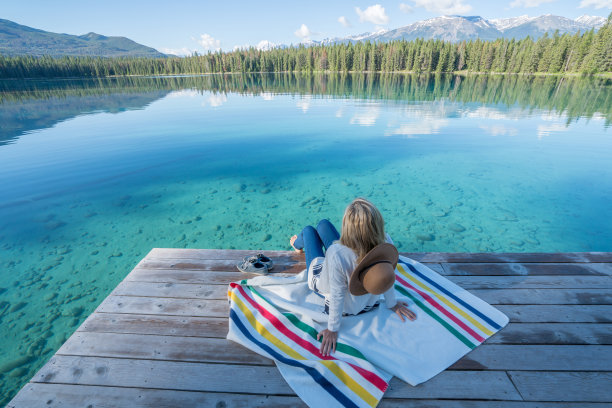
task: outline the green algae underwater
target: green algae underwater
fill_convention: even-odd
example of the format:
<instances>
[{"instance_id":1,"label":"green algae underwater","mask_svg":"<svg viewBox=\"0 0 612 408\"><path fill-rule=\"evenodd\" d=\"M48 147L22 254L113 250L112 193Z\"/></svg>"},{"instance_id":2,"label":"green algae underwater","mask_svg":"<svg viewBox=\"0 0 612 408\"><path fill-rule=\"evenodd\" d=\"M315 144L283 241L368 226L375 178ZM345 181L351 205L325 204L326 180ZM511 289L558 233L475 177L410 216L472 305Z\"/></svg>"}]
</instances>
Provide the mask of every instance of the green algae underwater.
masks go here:
<instances>
[{"instance_id":1,"label":"green algae underwater","mask_svg":"<svg viewBox=\"0 0 612 408\"><path fill-rule=\"evenodd\" d=\"M288 238L305 226L327 217L339 227L344 207L356 196L367 197L381 209L388 231L401 251L482 252L535 252L612 251L612 139L609 133L612 114L611 79L516 76L416 76L396 74L322 75L264 74L53 80L0 81L0 396L0 406L7 403L149 250L154 247L250 249L255 250L289 249Z\"/></svg>"}]
</instances>

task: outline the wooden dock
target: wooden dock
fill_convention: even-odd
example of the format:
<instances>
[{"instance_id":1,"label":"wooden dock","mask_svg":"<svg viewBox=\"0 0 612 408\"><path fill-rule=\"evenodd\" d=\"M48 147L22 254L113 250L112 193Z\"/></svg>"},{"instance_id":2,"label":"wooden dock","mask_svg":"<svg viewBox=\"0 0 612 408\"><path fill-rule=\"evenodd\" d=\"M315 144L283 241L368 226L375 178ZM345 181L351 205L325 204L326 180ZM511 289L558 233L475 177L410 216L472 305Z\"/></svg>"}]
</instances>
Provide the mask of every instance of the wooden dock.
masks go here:
<instances>
[{"instance_id":1,"label":"wooden dock","mask_svg":"<svg viewBox=\"0 0 612 408\"><path fill-rule=\"evenodd\" d=\"M283 379L272 362L225 338L228 328L227 284L246 276L235 269L235 261L254 251L177 249L153 249L98 307L10 403L8 407L245 407L259 406L291 407L304 405ZM405 255L420 261L504 312L510 319L510 324L445 371L423 384L413 387L397 379L392 380L380 407L468 407L472 408L497 407L612 407L612 253L487 254L419 253ZM303 257L295 252L265 251L276 263L274 272L299 272L305 267Z\"/></svg>"}]
</instances>

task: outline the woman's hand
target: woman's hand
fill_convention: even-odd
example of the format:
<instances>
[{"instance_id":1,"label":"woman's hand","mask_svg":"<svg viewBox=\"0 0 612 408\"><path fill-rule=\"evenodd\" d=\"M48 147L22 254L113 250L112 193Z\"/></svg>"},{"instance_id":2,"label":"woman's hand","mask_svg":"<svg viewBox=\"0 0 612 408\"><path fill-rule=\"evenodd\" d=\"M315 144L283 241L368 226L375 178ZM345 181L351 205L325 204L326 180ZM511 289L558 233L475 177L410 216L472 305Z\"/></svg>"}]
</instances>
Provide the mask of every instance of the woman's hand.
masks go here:
<instances>
[{"instance_id":1,"label":"woman's hand","mask_svg":"<svg viewBox=\"0 0 612 408\"><path fill-rule=\"evenodd\" d=\"M416 314L409 309L407 308L408 304L407 303L402 301L398 301L395 306L391 308L402 320L403 321L405 321L404 315L405 316L410 320L413 321L416 319Z\"/></svg>"},{"instance_id":2,"label":"woman's hand","mask_svg":"<svg viewBox=\"0 0 612 408\"><path fill-rule=\"evenodd\" d=\"M321 354L324 356L330 355L331 351L336 351L337 336L337 332L331 331L327 329L319 332L317 336L318 341L322 336L322 343L320 349Z\"/></svg>"}]
</instances>

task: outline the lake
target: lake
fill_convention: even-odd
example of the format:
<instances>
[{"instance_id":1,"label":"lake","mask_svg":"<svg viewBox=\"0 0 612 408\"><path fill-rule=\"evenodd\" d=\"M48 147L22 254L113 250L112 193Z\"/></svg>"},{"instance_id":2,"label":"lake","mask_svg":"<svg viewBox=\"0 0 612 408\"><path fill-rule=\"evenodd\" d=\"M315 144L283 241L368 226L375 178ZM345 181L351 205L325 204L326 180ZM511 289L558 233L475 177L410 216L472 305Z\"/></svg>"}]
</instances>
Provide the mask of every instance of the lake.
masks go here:
<instances>
[{"instance_id":1,"label":"lake","mask_svg":"<svg viewBox=\"0 0 612 408\"><path fill-rule=\"evenodd\" d=\"M368 198L381 209L389 232L400 251L495 252L612 251L612 79L515 76L414 76L397 74L321 75L262 74L63 80L0 81L0 396L0 406L6 404L152 247L264 249L289 249L288 239L306 225L327 217L339 227L345 206L358 195Z\"/></svg>"}]
</instances>

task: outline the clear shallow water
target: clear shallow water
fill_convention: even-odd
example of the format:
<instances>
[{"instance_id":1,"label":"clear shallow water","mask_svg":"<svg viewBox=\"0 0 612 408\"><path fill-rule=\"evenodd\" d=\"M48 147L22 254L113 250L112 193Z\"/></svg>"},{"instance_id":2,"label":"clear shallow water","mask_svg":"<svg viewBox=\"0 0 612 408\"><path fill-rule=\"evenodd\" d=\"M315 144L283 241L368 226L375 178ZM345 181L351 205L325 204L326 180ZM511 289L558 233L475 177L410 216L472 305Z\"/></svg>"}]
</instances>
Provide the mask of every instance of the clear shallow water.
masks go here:
<instances>
[{"instance_id":1,"label":"clear shallow water","mask_svg":"<svg viewBox=\"0 0 612 408\"><path fill-rule=\"evenodd\" d=\"M388 230L401 251L612 251L612 139L609 128L612 117L611 82L603 80L507 77L311 76L225 76L99 80L0 82L0 384L1 406L9 400L152 247L288 249L288 237L325 216L339 226L344 208L356 195L369 198L382 210Z\"/></svg>"}]
</instances>

